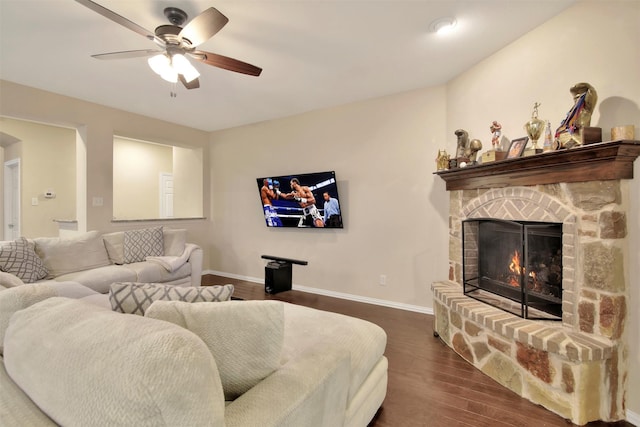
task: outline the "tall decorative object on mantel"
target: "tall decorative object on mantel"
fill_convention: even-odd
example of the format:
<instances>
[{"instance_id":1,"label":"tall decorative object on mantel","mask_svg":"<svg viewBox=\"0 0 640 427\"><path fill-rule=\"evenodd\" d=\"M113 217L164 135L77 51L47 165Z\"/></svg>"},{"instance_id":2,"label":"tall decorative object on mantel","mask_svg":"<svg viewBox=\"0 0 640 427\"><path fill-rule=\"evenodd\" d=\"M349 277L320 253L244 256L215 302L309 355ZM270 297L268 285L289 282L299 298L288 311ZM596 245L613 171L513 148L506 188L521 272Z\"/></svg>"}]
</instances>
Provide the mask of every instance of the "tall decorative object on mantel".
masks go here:
<instances>
[{"instance_id":1,"label":"tall decorative object on mantel","mask_svg":"<svg viewBox=\"0 0 640 427\"><path fill-rule=\"evenodd\" d=\"M469 140L469 136L467 131L463 129L457 129L454 133L457 138L457 145L455 158L449 160L449 168L465 167L470 164L476 164L477 154L482 147L481 141L477 139Z\"/></svg>"},{"instance_id":2,"label":"tall decorative object on mantel","mask_svg":"<svg viewBox=\"0 0 640 427\"><path fill-rule=\"evenodd\" d=\"M498 151L502 151L500 143L501 133L502 126L498 122L494 120L490 126L490 130L492 134L492 149Z\"/></svg>"},{"instance_id":3,"label":"tall decorative object on mantel","mask_svg":"<svg viewBox=\"0 0 640 427\"><path fill-rule=\"evenodd\" d=\"M537 154L542 152L542 149L538 148L538 140L542 135L544 131L545 127L545 122L538 118L538 108L541 104L535 101L534 105L532 115L530 120L525 124L524 128L529 138L532 142L532 146L533 150L532 154Z\"/></svg>"},{"instance_id":4,"label":"tall decorative object on mantel","mask_svg":"<svg viewBox=\"0 0 640 427\"><path fill-rule=\"evenodd\" d=\"M483 153L481 157L482 159L482 163L488 163L506 158L506 152L502 150L500 141L502 132L502 128L501 124L494 120L490 125L490 129L492 136L492 150L489 150Z\"/></svg>"},{"instance_id":5,"label":"tall decorative object on mantel","mask_svg":"<svg viewBox=\"0 0 640 427\"><path fill-rule=\"evenodd\" d=\"M551 129L551 125L549 121L547 119L546 123L545 134L545 139L543 145L543 152L547 152L552 151L554 150L553 137Z\"/></svg>"},{"instance_id":6,"label":"tall decorative object on mantel","mask_svg":"<svg viewBox=\"0 0 640 427\"><path fill-rule=\"evenodd\" d=\"M574 99L574 104L556 131L555 137L557 148L570 148L574 146L596 142L600 142L602 138L602 133L601 128L590 128L591 117L597 102L597 93L593 87L588 83L582 82L576 84L569 89Z\"/></svg>"}]
</instances>

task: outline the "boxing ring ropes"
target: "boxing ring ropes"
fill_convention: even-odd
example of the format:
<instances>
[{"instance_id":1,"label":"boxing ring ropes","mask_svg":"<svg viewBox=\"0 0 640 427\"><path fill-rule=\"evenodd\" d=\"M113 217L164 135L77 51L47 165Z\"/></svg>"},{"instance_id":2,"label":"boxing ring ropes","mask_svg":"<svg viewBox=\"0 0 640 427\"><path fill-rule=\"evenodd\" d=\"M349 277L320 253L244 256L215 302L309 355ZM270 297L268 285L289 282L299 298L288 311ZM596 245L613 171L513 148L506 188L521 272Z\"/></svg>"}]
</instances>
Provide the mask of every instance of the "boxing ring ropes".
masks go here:
<instances>
[{"instance_id":1,"label":"boxing ring ropes","mask_svg":"<svg viewBox=\"0 0 640 427\"><path fill-rule=\"evenodd\" d=\"M306 216L303 212L303 208L299 207L292 207L272 206L276 213L279 218L299 218L297 227L303 228L306 227L310 227L304 225L305 218ZM317 208L322 216L324 216L324 209ZM293 213L294 210L300 213ZM280 211L285 211L285 213L280 213Z\"/></svg>"}]
</instances>

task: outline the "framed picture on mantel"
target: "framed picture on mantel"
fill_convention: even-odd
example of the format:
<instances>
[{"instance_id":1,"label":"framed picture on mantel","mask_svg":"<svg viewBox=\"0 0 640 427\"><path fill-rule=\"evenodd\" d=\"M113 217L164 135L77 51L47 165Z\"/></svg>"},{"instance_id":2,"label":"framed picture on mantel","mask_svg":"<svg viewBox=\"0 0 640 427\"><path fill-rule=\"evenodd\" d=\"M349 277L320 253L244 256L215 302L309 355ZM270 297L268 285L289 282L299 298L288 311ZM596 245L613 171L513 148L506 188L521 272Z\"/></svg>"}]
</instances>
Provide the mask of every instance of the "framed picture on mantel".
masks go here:
<instances>
[{"instance_id":1,"label":"framed picture on mantel","mask_svg":"<svg viewBox=\"0 0 640 427\"><path fill-rule=\"evenodd\" d=\"M521 157L528 142L529 137L523 137L512 140L508 150L506 158L508 159Z\"/></svg>"}]
</instances>

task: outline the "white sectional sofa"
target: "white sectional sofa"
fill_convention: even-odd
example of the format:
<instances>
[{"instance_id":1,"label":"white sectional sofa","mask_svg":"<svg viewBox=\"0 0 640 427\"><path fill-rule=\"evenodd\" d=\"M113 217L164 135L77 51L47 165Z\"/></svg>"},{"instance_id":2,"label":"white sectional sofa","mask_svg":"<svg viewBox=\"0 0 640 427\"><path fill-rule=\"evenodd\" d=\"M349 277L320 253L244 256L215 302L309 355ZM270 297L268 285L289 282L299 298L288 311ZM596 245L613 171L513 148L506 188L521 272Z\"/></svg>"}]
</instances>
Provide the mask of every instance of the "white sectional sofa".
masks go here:
<instances>
[{"instance_id":1,"label":"white sectional sofa","mask_svg":"<svg viewBox=\"0 0 640 427\"><path fill-rule=\"evenodd\" d=\"M81 299L58 297L65 288L48 284L31 284L0 292L0 353L0 425L129 426L326 427L366 427L385 399L387 384L386 334L380 327L364 320L277 301L238 301L194 303L175 301L155 301L142 316L111 311L109 296L95 293Z\"/></svg>"},{"instance_id":2,"label":"white sectional sofa","mask_svg":"<svg viewBox=\"0 0 640 427\"><path fill-rule=\"evenodd\" d=\"M160 227L103 234L94 230L74 237L56 238L43 237L0 242L0 290L25 283L39 282L63 283L68 282L79 283L99 293L107 293L112 282L130 282L163 283L185 286L199 286L201 282L203 253L200 247L186 242L187 231L183 229L172 229ZM151 262L146 260L148 254L154 255ZM37 259L33 259L34 252Z\"/></svg>"}]
</instances>

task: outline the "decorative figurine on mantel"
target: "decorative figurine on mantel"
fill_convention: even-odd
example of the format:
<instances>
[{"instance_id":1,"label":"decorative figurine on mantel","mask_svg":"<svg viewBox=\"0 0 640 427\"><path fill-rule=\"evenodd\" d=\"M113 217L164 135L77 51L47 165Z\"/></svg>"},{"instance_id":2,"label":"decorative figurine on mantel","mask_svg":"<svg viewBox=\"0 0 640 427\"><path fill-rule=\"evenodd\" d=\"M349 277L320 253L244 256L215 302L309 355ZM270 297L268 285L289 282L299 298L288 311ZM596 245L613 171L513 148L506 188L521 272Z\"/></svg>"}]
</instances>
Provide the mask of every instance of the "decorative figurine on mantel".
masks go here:
<instances>
[{"instance_id":1,"label":"decorative figurine on mantel","mask_svg":"<svg viewBox=\"0 0 640 427\"><path fill-rule=\"evenodd\" d=\"M460 167L461 163L466 163L470 160L465 157L465 152L467 148L469 141L468 132L463 129L458 129L453 133L456 135L457 139L455 157L450 159L449 166L451 168L455 168Z\"/></svg>"},{"instance_id":2,"label":"decorative figurine on mantel","mask_svg":"<svg viewBox=\"0 0 640 427\"><path fill-rule=\"evenodd\" d=\"M596 128L590 127L590 122L597 100L597 94L594 88L588 83L581 82L576 84L569 89L573 96L574 104L554 134L557 148L570 148L574 146L596 142L600 142L602 138L602 133L601 128Z\"/></svg>"},{"instance_id":3,"label":"decorative figurine on mantel","mask_svg":"<svg viewBox=\"0 0 640 427\"><path fill-rule=\"evenodd\" d=\"M438 155L436 159L437 171L440 171L445 170L449 168L449 164L450 156L446 151L447 150L441 150L443 151L438 150Z\"/></svg>"},{"instance_id":4,"label":"decorative figurine on mantel","mask_svg":"<svg viewBox=\"0 0 640 427\"><path fill-rule=\"evenodd\" d=\"M492 134L492 149L482 154L482 163L489 163L498 160L502 160L506 157L507 153L502 150L500 141L502 132L502 128L501 124L494 120L490 126L490 130Z\"/></svg>"},{"instance_id":5,"label":"decorative figurine on mantel","mask_svg":"<svg viewBox=\"0 0 640 427\"><path fill-rule=\"evenodd\" d=\"M469 163L472 164L476 164L477 162L477 157L478 153L482 148L482 142L478 139L472 139L470 142L465 154L469 159Z\"/></svg>"},{"instance_id":6,"label":"decorative figurine on mantel","mask_svg":"<svg viewBox=\"0 0 640 427\"><path fill-rule=\"evenodd\" d=\"M456 157L454 159L450 159L449 164L449 168L463 167L477 163L477 153L482 147L481 141L477 139L469 140L468 132L463 129L457 129L454 133L457 137Z\"/></svg>"},{"instance_id":7,"label":"decorative figurine on mantel","mask_svg":"<svg viewBox=\"0 0 640 427\"><path fill-rule=\"evenodd\" d=\"M493 121L490 127L490 130L492 134L492 149L498 151L502 151L500 143L501 133L502 126L496 121Z\"/></svg>"},{"instance_id":8,"label":"decorative figurine on mantel","mask_svg":"<svg viewBox=\"0 0 640 427\"><path fill-rule=\"evenodd\" d=\"M550 122L547 119L546 123L545 132L545 139L543 145L543 152L547 152L552 151L554 150L553 139Z\"/></svg>"},{"instance_id":9,"label":"decorative figurine on mantel","mask_svg":"<svg viewBox=\"0 0 640 427\"><path fill-rule=\"evenodd\" d=\"M538 118L538 108L541 104L535 101L534 105L532 115L530 120L526 123L524 127L529 138L532 142L532 150L531 154L538 154L542 152L542 148L538 148L538 140L542 135L544 131L545 127L545 122Z\"/></svg>"}]
</instances>

